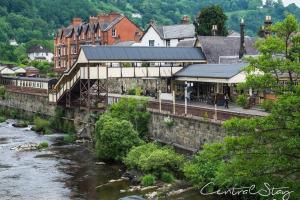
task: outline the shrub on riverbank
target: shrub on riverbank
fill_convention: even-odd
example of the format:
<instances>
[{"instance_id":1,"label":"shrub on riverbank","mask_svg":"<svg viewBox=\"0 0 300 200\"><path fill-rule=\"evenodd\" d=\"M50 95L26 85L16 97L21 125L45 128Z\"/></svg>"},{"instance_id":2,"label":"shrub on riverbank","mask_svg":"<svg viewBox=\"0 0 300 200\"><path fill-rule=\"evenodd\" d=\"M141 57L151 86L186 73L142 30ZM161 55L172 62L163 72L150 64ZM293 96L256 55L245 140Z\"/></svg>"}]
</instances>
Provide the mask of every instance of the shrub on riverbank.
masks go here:
<instances>
[{"instance_id":1,"label":"shrub on riverbank","mask_svg":"<svg viewBox=\"0 0 300 200\"><path fill-rule=\"evenodd\" d=\"M147 136L148 130L148 123L150 118L150 114L147 110L147 102L145 99L127 98L122 98L118 103L114 104L110 107L109 112L110 113L112 117L117 118L121 120L126 120L131 122L133 126L133 128L137 131L141 138L145 138Z\"/></svg>"},{"instance_id":2,"label":"shrub on riverbank","mask_svg":"<svg viewBox=\"0 0 300 200\"><path fill-rule=\"evenodd\" d=\"M36 147L40 150L48 148L48 146L49 146L47 142L43 142L41 143Z\"/></svg>"},{"instance_id":3,"label":"shrub on riverbank","mask_svg":"<svg viewBox=\"0 0 300 200\"><path fill-rule=\"evenodd\" d=\"M153 186L155 184L156 180L155 176L150 174L147 174L149 175L144 175L146 176L142 177L141 181L143 186L147 187L149 186Z\"/></svg>"},{"instance_id":4,"label":"shrub on riverbank","mask_svg":"<svg viewBox=\"0 0 300 200\"><path fill-rule=\"evenodd\" d=\"M50 128L50 122L48 120L40 118L41 117L35 117L34 120L34 126L33 130L39 132L43 134L51 134L52 132Z\"/></svg>"},{"instance_id":5,"label":"shrub on riverbank","mask_svg":"<svg viewBox=\"0 0 300 200\"><path fill-rule=\"evenodd\" d=\"M125 120L121 120L117 118L113 118L110 114L105 114L97 121L95 130L96 138L96 154L99 159L121 161L127 154L132 147L137 146L143 143L143 142L139 137L138 133L134 129L131 123Z\"/></svg>"},{"instance_id":6,"label":"shrub on riverbank","mask_svg":"<svg viewBox=\"0 0 300 200\"><path fill-rule=\"evenodd\" d=\"M130 150L124 161L127 167L137 169L145 173L150 173L154 174L158 176L163 174L165 172L171 171L175 172L179 172L182 170L183 164L185 160L184 156L176 153L173 148L167 147L160 147L159 145L152 143L147 144L136 147Z\"/></svg>"},{"instance_id":7,"label":"shrub on riverbank","mask_svg":"<svg viewBox=\"0 0 300 200\"><path fill-rule=\"evenodd\" d=\"M6 121L6 118L4 116L0 116L0 123L2 123Z\"/></svg>"}]
</instances>

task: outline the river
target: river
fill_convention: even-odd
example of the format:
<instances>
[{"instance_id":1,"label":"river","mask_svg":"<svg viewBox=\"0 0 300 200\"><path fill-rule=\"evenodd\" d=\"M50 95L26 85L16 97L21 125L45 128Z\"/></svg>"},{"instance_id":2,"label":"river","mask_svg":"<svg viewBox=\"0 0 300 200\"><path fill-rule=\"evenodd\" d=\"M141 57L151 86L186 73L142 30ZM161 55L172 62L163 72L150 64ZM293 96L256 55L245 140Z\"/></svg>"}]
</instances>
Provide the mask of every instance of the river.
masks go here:
<instances>
[{"instance_id":1,"label":"river","mask_svg":"<svg viewBox=\"0 0 300 200\"><path fill-rule=\"evenodd\" d=\"M63 137L62 135L58 134L43 136L36 133L27 128L16 128L12 127L13 120L0 124L0 200L37 200L35 199L44 200L86 199L93 200L116 200L123 197L136 194L134 193L119 193L123 189L128 189L130 183L125 181L112 184L96 189L100 185L108 183L112 179L116 180L120 178L125 170L122 166L115 164L98 165L91 148L85 145L65 145L61 142ZM50 146L47 150L39 151L17 151L11 149L17 146L26 144L31 142L36 143L47 142ZM206 200L211 198L200 196L199 192L193 191L170 199Z\"/></svg>"}]
</instances>

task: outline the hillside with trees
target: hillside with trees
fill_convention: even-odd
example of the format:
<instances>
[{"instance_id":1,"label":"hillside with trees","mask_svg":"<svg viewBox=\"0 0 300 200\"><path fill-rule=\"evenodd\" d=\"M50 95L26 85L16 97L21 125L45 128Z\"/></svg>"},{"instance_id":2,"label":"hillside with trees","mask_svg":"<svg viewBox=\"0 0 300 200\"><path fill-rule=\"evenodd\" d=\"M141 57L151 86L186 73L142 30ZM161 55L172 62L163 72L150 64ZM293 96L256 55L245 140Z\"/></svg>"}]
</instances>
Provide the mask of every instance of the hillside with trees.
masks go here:
<instances>
[{"instance_id":1,"label":"hillside with trees","mask_svg":"<svg viewBox=\"0 0 300 200\"><path fill-rule=\"evenodd\" d=\"M265 15L271 15L276 22L284 19L286 13L291 13L295 15L300 19L300 9L295 5L284 7L281 0L268 0L264 6L261 0L188 0L179 0L175 1L171 0L80 0L72 0L72 3L66 3L62 0L0 0L0 60L8 60L17 62L20 56L18 55L26 50L27 45L17 49L12 47L8 47L9 40L14 39L20 44L27 43L32 40L48 40L50 44L54 34L57 29L63 26L67 26L73 17L81 17L86 20L92 15L96 15L101 12L117 11L123 13L145 29L149 21L152 19L156 20L158 24L173 24L180 23L181 16L188 15L193 20L202 8L214 4L220 5L224 10L228 17L228 30L239 30L239 21L241 17L245 18L247 25L247 34L254 36L257 32L262 24ZM49 49L53 48L49 45Z\"/></svg>"}]
</instances>

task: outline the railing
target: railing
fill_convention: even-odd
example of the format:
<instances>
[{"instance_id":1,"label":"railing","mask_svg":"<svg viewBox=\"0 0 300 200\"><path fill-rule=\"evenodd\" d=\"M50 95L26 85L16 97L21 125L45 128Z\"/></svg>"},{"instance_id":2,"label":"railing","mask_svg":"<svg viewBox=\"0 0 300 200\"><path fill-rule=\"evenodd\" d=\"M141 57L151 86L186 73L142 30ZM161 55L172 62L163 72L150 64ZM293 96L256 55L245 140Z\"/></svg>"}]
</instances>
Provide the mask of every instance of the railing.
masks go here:
<instances>
[{"instance_id":1,"label":"railing","mask_svg":"<svg viewBox=\"0 0 300 200\"><path fill-rule=\"evenodd\" d=\"M177 103L173 104L172 102L168 101L162 101L160 106L160 101L155 99L151 98L148 101L148 109L153 112L160 112L164 114L167 114L179 116L185 116L205 118L219 122L227 120L234 117L242 118L259 117L262 115L248 114L250 113L243 113L230 110L214 109L215 108L204 107L200 105L199 106L193 105L187 105L187 111L185 114L185 105L183 104ZM135 98L146 98L144 97L129 96L115 95L110 95L109 98L109 105L116 103L122 98L132 97Z\"/></svg>"}]
</instances>

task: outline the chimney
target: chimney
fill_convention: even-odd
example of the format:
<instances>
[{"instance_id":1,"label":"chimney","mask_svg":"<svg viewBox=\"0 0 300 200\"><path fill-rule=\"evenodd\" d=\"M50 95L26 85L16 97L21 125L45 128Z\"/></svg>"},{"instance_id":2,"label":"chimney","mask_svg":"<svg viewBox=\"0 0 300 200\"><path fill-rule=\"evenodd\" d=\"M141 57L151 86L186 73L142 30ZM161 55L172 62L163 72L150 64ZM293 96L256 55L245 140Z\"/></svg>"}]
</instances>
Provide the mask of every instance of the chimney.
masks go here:
<instances>
[{"instance_id":1,"label":"chimney","mask_svg":"<svg viewBox=\"0 0 300 200\"><path fill-rule=\"evenodd\" d=\"M244 19L241 19L240 26L240 46L239 55L239 59L242 59L245 53L246 53L245 42L245 26Z\"/></svg>"},{"instance_id":2,"label":"chimney","mask_svg":"<svg viewBox=\"0 0 300 200\"><path fill-rule=\"evenodd\" d=\"M96 24L98 20L98 18L93 16L90 16L89 19L89 23L92 24Z\"/></svg>"},{"instance_id":3,"label":"chimney","mask_svg":"<svg viewBox=\"0 0 300 200\"><path fill-rule=\"evenodd\" d=\"M216 36L217 35L218 27L217 25L213 25L212 28L212 36Z\"/></svg>"},{"instance_id":4,"label":"chimney","mask_svg":"<svg viewBox=\"0 0 300 200\"><path fill-rule=\"evenodd\" d=\"M181 24L189 24L190 22L189 17L190 16L184 15L181 20Z\"/></svg>"},{"instance_id":5,"label":"chimney","mask_svg":"<svg viewBox=\"0 0 300 200\"><path fill-rule=\"evenodd\" d=\"M73 18L72 23L73 26L76 26L82 24L82 19L80 18Z\"/></svg>"},{"instance_id":6,"label":"chimney","mask_svg":"<svg viewBox=\"0 0 300 200\"><path fill-rule=\"evenodd\" d=\"M112 12L108 14L99 14L98 17L98 22L101 23L105 23L103 22L110 23L115 19L120 16L121 16L121 14L114 12Z\"/></svg>"},{"instance_id":7,"label":"chimney","mask_svg":"<svg viewBox=\"0 0 300 200\"><path fill-rule=\"evenodd\" d=\"M152 19L149 21L149 25L156 25L156 23L154 19Z\"/></svg>"},{"instance_id":8,"label":"chimney","mask_svg":"<svg viewBox=\"0 0 300 200\"><path fill-rule=\"evenodd\" d=\"M271 16L267 16L265 17L264 28L264 37L270 36L271 35L270 26L274 23L272 21L272 17Z\"/></svg>"}]
</instances>

